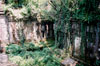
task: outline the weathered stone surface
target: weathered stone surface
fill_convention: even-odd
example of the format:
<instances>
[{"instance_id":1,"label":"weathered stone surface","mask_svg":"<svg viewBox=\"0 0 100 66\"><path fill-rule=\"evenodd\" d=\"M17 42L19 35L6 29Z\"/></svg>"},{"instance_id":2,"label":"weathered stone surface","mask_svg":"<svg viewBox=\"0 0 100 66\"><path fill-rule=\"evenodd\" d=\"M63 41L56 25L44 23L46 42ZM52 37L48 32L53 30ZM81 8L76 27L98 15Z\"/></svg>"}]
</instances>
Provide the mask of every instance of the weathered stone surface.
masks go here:
<instances>
[{"instance_id":1,"label":"weathered stone surface","mask_svg":"<svg viewBox=\"0 0 100 66\"><path fill-rule=\"evenodd\" d=\"M7 25L6 26L7 22L6 24L6 19L4 15L3 6L2 1L0 0L0 43L1 41L0 45L2 43L7 44L8 42L8 38Z\"/></svg>"},{"instance_id":2,"label":"weathered stone surface","mask_svg":"<svg viewBox=\"0 0 100 66\"><path fill-rule=\"evenodd\" d=\"M7 63L8 61L8 55L4 54L0 54L0 63Z\"/></svg>"},{"instance_id":3,"label":"weathered stone surface","mask_svg":"<svg viewBox=\"0 0 100 66\"><path fill-rule=\"evenodd\" d=\"M7 28L7 24L5 20L5 16L0 16L0 37L1 43L3 43L7 44L8 42L8 35L9 37L7 30L8 26Z\"/></svg>"},{"instance_id":4,"label":"weathered stone surface","mask_svg":"<svg viewBox=\"0 0 100 66\"><path fill-rule=\"evenodd\" d=\"M8 63L0 63L0 66L19 66L14 63L8 62L6 62Z\"/></svg>"},{"instance_id":5,"label":"weathered stone surface","mask_svg":"<svg viewBox=\"0 0 100 66\"><path fill-rule=\"evenodd\" d=\"M52 26L52 22L51 24L46 22L47 23L42 24L41 22L41 24L36 20L29 22L15 22L11 21L13 20L9 21L9 16L6 17L4 14L3 9L2 3L0 1L0 15L1 13L0 18L0 38L1 44L17 43L20 43L22 39L23 41L25 38L26 41L33 42L38 42L43 39L49 36L46 35L52 36L51 35L53 36L53 28L52 30L51 27L54 28ZM41 27L44 26L45 28L43 32ZM16 12L15 12L16 14L18 13Z\"/></svg>"},{"instance_id":6,"label":"weathered stone surface","mask_svg":"<svg viewBox=\"0 0 100 66\"><path fill-rule=\"evenodd\" d=\"M8 30L9 30L9 41L10 41L10 43L15 43L18 42L24 38L26 41L34 41L34 40L37 40L37 38L39 38L39 37L37 37L37 26L36 26L36 22L33 22L29 24L29 23L25 24L25 22L9 22L9 29ZM38 40L39 40L39 39Z\"/></svg>"},{"instance_id":7,"label":"weathered stone surface","mask_svg":"<svg viewBox=\"0 0 100 66\"><path fill-rule=\"evenodd\" d=\"M76 66L76 63L78 63L74 60L70 58L65 58L61 63L63 64L61 65L68 66Z\"/></svg>"},{"instance_id":8,"label":"weathered stone surface","mask_svg":"<svg viewBox=\"0 0 100 66\"><path fill-rule=\"evenodd\" d=\"M4 15L4 12L0 11L0 15Z\"/></svg>"},{"instance_id":9,"label":"weathered stone surface","mask_svg":"<svg viewBox=\"0 0 100 66\"><path fill-rule=\"evenodd\" d=\"M1 0L0 1L0 11L3 11L3 5Z\"/></svg>"},{"instance_id":10,"label":"weathered stone surface","mask_svg":"<svg viewBox=\"0 0 100 66\"><path fill-rule=\"evenodd\" d=\"M9 63L8 56L7 54L0 54L0 66L18 66L14 63L10 62Z\"/></svg>"},{"instance_id":11,"label":"weathered stone surface","mask_svg":"<svg viewBox=\"0 0 100 66\"><path fill-rule=\"evenodd\" d=\"M43 37L43 34L42 33L44 33L44 37L48 37L46 36L49 35L51 36L51 34L47 34L53 32L52 29L50 30L50 27L48 28L49 30L46 30L43 32L41 30L41 24L37 24L39 23L36 21L30 22L24 23L26 22L9 22L5 20L4 22L4 18L6 17L0 19L0 40L4 43L2 44L6 43L5 44L11 43L15 43L20 42L20 40L24 39L23 38L27 41L32 41L32 42L36 41L36 42L40 41Z\"/></svg>"},{"instance_id":12,"label":"weathered stone surface","mask_svg":"<svg viewBox=\"0 0 100 66\"><path fill-rule=\"evenodd\" d=\"M78 56L80 55L80 50L81 42L81 38L79 37L75 37L75 42L74 40L75 46L75 55Z\"/></svg>"}]
</instances>

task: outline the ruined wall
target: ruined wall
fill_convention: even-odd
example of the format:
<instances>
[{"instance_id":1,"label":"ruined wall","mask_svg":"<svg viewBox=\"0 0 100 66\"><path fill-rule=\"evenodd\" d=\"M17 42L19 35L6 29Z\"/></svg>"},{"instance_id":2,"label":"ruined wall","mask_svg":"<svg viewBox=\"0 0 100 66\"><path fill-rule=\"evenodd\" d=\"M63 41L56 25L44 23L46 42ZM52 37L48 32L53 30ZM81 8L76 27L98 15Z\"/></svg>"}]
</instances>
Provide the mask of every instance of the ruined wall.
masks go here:
<instances>
[{"instance_id":1,"label":"ruined wall","mask_svg":"<svg viewBox=\"0 0 100 66\"><path fill-rule=\"evenodd\" d=\"M43 39L50 38L48 37L53 37L53 35L49 36L51 35L48 34L54 30L52 28L51 31L49 31L50 27L48 26L52 26L52 22L51 24L46 23L46 24L39 23L36 21L32 21L34 22L26 22L28 23L24 22L9 22L9 35L10 43L19 41L23 40L23 38L27 41L38 42Z\"/></svg>"},{"instance_id":2,"label":"ruined wall","mask_svg":"<svg viewBox=\"0 0 100 66\"><path fill-rule=\"evenodd\" d=\"M84 22L79 22L79 20L77 21L78 20L74 20L70 22L70 32L67 32L67 29L65 32L62 28L62 31L58 31L57 34L57 42L59 42L59 47L64 48L68 51L69 50L72 55L72 56L79 57L77 58L83 57L82 59L86 60L88 58L92 59L95 58L100 58L100 49L99 51L100 45L100 37L99 39L100 35L100 22L90 22L92 23ZM67 47L71 46L71 49L68 48L67 50ZM66 26L66 24L63 25ZM69 37L71 38L68 38Z\"/></svg>"},{"instance_id":3,"label":"ruined wall","mask_svg":"<svg viewBox=\"0 0 100 66\"><path fill-rule=\"evenodd\" d=\"M9 44L10 43L20 43L21 41L32 42L38 42L44 39L51 38L49 37L54 37L53 34L53 22L44 21L40 23L37 21L26 22L22 22L8 21L8 20L4 15L1 19L0 17L0 37L1 43Z\"/></svg>"}]
</instances>

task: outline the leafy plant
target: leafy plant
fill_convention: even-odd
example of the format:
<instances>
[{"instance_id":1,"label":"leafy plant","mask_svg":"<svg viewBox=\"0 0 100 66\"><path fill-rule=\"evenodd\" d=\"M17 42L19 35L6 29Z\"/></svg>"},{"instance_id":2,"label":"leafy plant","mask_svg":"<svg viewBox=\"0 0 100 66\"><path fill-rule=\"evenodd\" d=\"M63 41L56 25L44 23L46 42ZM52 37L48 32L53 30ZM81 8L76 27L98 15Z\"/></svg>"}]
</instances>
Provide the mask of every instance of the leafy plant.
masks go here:
<instances>
[{"instance_id":1,"label":"leafy plant","mask_svg":"<svg viewBox=\"0 0 100 66\"><path fill-rule=\"evenodd\" d=\"M35 46L33 43L24 43L24 48L25 50L29 50L33 51Z\"/></svg>"},{"instance_id":2,"label":"leafy plant","mask_svg":"<svg viewBox=\"0 0 100 66\"><path fill-rule=\"evenodd\" d=\"M24 3L27 1L23 0L7 0L7 4L13 4L12 7L19 8L17 7L21 7L26 4Z\"/></svg>"},{"instance_id":3,"label":"leafy plant","mask_svg":"<svg viewBox=\"0 0 100 66\"><path fill-rule=\"evenodd\" d=\"M56 58L56 53L53 53L49 48L45 47L44 46L42 50L40 50L39 46L38 48L32 43L24 43L24 47L18 45L12 44L8 45L7 49L6 49L8 56L9 54L9 59L13 62L19 65L20 66L60 66L60 62L61 58L60 60L57 56ZM49 47L53 49L55 47Z\"/></svg>"},{"instance_id":4,"label":"leafy plant","mask_svg":"<svg viewBox=\"0 0 100 66\"><path fill-rule=\"evenodd\" d=\"M11 54L19 54L22 50L22 49L19 45L15 44L11 44L7 47L6 48L6 53Z\"/></svg>"}]
</instances>

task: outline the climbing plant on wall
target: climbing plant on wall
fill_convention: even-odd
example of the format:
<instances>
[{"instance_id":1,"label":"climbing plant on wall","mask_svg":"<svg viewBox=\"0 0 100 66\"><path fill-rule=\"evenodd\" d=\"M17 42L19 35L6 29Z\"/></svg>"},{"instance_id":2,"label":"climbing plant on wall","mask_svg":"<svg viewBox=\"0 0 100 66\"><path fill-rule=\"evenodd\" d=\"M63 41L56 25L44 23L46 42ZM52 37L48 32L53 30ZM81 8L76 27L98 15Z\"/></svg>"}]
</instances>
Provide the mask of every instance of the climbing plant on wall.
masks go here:
<instances>
[{"instance_id":1,"label":"climbing plant on wall","mask_svg":"<svg viewBox=\"0 0 100 66\"><path fill-rule=\"evenodd\" d=\"M71 38L70 31L71 31L71 27L70 20L72 19L74 12L76 8L75 6L77 5L74 5L78 2L75 0L59 0L57 3L56 0L51 0L52 5L54 9L55 11L56 9L56 13L57 15L55 19L56 19L55 22L55 42L58 47L61 46L66 45L64 46L68 49L71 43L71 39L70 41ZM61 32L60 34L58 33Z\"/></svg>"},{"instance_id":2,"label":"climbing plant on wall","mask_svg":"<svg viewBox=\"0 0 100 66\"><path fill-rule=\"evenodd\" d=\"M100 12L99 12L99 3L100 1L99 0L80 0L78 2L79 5L78 6L77 12L76 12L77 16L75 16L75 18L79 19L84 21L92 22L93 20L98 20L100 16ZM77 13L78 13L78 14Z\"/></svg>"},{"instance_id":3,"label":"climbing plant on wall","mask_svg":"<svg viewBox=\"0 0 100 66\"><path fill-rule=\"evenodd\" d=\"M58 47L63 47L67 48L67 50L69 49L72 43L71 34L71 29L72 31L71 27L71 23L73 20L77 20L75 21L81 23L80 26L81 24L81 33L82 43L81 50L84 51L84 47L82 46L85 46L85 42L84 44L85 40L84 42L85 36L84 37L85 33L84 31L85 29L84 23L88 23L100 20L99 3L100 1L98 0L56 0L58 1L54 0L50 0L50 2L53 8L56 12L55 15L56 15L55 18L55 43L57 46ZM83 51L82 55L84 53Z\"/></svg>"},{"instance_id":4,"label":"climbing plant on wall","mask_svg":"<svg viewBox=\"0 0 100 66\"><path fill-rule=\"evenodd\" d=\"M52 9L51 5L49 4L49 0L7 0L8 2L8 3L5 7L5 13L7 11L8 13L8 11L13 12L13 13L9 15L15 16L15 18L13 18L17 21L19 21L15 19L17 19L22 20L28 20L28 21L32 19L32 17L34 21L35 20L37 19L39 21L45 20L52 21L54 16L52 15L54 15L54 11ZM20 14L22 16L21 19L19 18L21 17L16 17L15 15L14 10L17 10L22 13L17 13Z\"/></svg>"}]
</instances>

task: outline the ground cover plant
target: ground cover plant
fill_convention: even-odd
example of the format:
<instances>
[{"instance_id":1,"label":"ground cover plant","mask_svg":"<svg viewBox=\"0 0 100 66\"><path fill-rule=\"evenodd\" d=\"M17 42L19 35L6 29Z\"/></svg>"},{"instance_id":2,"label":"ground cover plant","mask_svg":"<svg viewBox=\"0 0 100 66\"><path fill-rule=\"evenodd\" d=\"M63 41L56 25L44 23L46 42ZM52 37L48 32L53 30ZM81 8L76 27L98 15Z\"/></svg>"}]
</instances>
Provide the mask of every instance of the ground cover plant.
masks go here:
<instances>
[{"instance_id":1,"label":"ground cover plant","mask_svg":"<svg viewBox=\"0 0 100 66\"><path fill-rule=\"evenodd\" d=\"M9 44L6 48L6 52L9 56L9 60L17 64L19 65L17 66L60 66L61 65L60 60L61 62L61 58L58 58L57 56L59 52L57 54L57 51L54 51L55 50L55 46L51 45L50 44L48 41L48 47L46 47L45 43L41 42L39 43L43 45L42 47L36 46L34 45L36 44L30 43L24 43L24 46L22 46L15 44ZM49 49L53 49L53 51L52 53L52 50Z\"/></svg>"}]
</instances>

